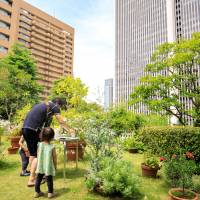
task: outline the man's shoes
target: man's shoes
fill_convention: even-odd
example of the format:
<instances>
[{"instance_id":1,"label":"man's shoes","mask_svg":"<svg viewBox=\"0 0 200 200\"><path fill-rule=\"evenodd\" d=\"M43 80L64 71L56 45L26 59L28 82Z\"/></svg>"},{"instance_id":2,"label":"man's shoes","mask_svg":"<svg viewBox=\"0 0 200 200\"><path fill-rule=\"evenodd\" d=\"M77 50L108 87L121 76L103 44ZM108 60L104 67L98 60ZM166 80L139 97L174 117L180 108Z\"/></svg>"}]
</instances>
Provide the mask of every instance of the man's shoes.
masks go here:
<instances>
[{"instance_id":1,"label":"man's shoes","mask_svg":"<svg viewBox=\"0 0 200 200\"><path fill-rule=\"evenodd\" d=\"M37 193L36 191L34 198L38 198L45 195L43 194L45 193L41 192Z\"/></svg>"},{"instance_id":2,"label":"man's shoes","mask_svg":"<svg viewBox=\"0 0 200 200\"><path fill-rule=\"evenodd\" d=\"M54 198L56 195L56 193L48 193L48 198Z\"/></svg>"},{"instance_id":3,"label":"man's shoes","mask_svg":"<svg viewBox=\"0 0 200 200\"><path fill-rule=\"evenodd\" d=\"M20 176L30 176L30 172L26 172L28 171L24 172L22 172L21 171Z\"/></svg>"}]
</instances>

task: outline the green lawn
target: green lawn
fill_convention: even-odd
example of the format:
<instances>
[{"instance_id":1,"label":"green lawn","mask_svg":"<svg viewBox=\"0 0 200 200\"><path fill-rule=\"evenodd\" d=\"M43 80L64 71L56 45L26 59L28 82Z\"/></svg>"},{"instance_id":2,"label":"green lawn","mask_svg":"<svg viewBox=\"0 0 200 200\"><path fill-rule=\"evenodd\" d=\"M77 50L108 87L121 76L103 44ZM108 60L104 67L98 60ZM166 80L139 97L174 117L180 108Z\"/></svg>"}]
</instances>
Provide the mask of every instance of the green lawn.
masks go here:
<instances>
[{"instance_id":1,"label":"green lawn","mask_svg":"<svg viewBox=\"0 0 200 200\"><path fill-rule=\"evenodd\" d=\"M88 161L80 161L78 170L75 169L75 162L68 162L67 165L66 176L68 177L64 183L63 176L63 166L62 162L59 163L57 173L54 179L54 185L55 191L59 195L55 198L59 200L64 200L68 199L73 200L105 200L112 199L107 197L103 197L99 195L88 192L86 187L84 183L84 175L88 166ZM0 166L0 200L10 200L33 199L34 193L34 188L29 188L26 186L27 182L27 177L20 177L20 157L17 153L16 155L6 155L5 162L4 164ZM133 165L135 171L140 177L141 181L142 191L145 195L145 200L166 200L167 198L168 188L164 182L162 176L162 171L158 173L158 178L154 179L141 177L140 163L141 163L144 155L138 154L133 154L125 153L124 158L131 161ZM40 188L46 193L47 189L46 183ZM39 199L47 199L47 197L42 197Z\"/></svg>"}]
</instances>

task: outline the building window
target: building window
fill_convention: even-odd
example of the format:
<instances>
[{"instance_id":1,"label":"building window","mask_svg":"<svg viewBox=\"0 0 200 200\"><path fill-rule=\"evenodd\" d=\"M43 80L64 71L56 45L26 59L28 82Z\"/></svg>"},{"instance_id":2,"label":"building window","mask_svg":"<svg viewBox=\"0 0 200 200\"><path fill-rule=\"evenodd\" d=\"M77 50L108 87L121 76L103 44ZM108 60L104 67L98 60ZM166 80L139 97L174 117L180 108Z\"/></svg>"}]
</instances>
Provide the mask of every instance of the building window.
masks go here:
<instances>
[{"instance_id":1,"label":"building window","mask_svg":"<svg viewBox=\"0 0 200 200\"><path fill-rule=\"evenodd\" d=\"M0 21L0 28L2 28L9 29L10 27L11 26L7 23L2 21Z\"/></svg>"},{"instance_id":2,"label":"building window","mask_svg":"<svg viewBox=\"0 0 200 200\"><path fill-rule=\"evenodd\" d=\"M30 29L31 29L31 26L28 24L22 21L20 21L20 25L22 25Z\"/></svg>"},{"instance_id":3,"label":"building window","mask_svg":"<svg viewBox=\"0 0 200 200\"><path fill-rule=\"evenodd\" d=\"M30 31L22 27L18 28L22 31L23 31L29 34L32 33Z\"/></svg>"},{"instance_id":4,"label":"building window","mask_svg":"<svg viewBox=\"0 0 200 200\"><path fill-rule=\"evenodd\" d=\"M7 40L9 40L9 36L6 35L2 33L0 33L0 39L3 40L9 41Z\"/></svg>"},{"instance_id":5,"label":"building window","mask_svg":"<svg viewBox=\"0 0 200 200\"><path fill-rule=\"evenodd\" d=\"M29 12L23 9L20 10L25 14L31 14Z\"/></svg>"},{"instance_id":6,"label":"building window","mask_svg":"<svg viewBox=\"0 0 200 200\"><path fill-rule=\"evenodd\" d=\"M29 18L23 15L20 15L21 19L23 19L29 23L31 23L32 20Z\"/></svg>"},{"instance_id":7,"label":"building window","mask_svg":"<svg viewBox=\"0 0 200 200\"><path fill-rule=\"evenodd\" d=\"M6 3L7 4L12 5L11 1L9 0L0 0L0 2Z\"/></svg>"},{"instance_id":8,"label":"building window","mask_svg":"<svg viewBox=\"0 0 200 200\"><path fill-rule=\"evenodd\" d=\"M0 9L0 15L7 16L11 16L11 13L1 8Z\"/></svg>"},{"instance_id":9,"label":"building window","mask_svg":"<svg viewBox=\"0 0 200 200\"><path fill-rule=\"evenodd\" d=\"M8 48L5 47L0 45L0 52L5 53L9 52L8 51Z\"/></svg>"},{"instance_id":10,"label":"building window","mask_svg":"<svg viewBox=\"0 0 200 200\"><path fill-rule=\"evenodd\" d=\"M19 32L19 35L23 36L25 38L30 39L30 36L27 35L21 32Z\"/></svg>"},{"instance_id":11,"label":"building window","mask_svg":"<svg viewBox=\"0 0 200 200\"><path fill-rule=\"evenodd\" d=\"M18 41L28 46L30 46L30 43L20 38L18 38Z\"/></svg>"}]
</instances>

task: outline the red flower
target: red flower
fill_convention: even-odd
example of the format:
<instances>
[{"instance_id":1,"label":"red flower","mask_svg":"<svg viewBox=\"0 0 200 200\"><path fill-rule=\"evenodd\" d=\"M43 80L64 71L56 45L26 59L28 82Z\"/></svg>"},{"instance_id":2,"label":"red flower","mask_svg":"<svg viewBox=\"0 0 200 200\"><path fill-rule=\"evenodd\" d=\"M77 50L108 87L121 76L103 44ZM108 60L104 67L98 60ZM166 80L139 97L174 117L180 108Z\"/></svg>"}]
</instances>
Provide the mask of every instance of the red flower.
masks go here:
<instances>
[{"instance_id":1,"label":"red flower","mask_svg":"<svg viewBox=\"0 0 200 200\"><path fill-rule=\"evenodd\" d=\"M194 159L194 157L192 153L190 152L186 152L186 154L185 154L188 159Z\"/></svg>"},{"instance_id":2,"label":"red flower","mask_svg":"<svg viewBox=\"0 0 200 200\"><path fill-rule=\"evenodd\" d=\"M160 157L160 162L164 161L165 160L167 159L164 157Z\"/></svg>"}]
</instances>

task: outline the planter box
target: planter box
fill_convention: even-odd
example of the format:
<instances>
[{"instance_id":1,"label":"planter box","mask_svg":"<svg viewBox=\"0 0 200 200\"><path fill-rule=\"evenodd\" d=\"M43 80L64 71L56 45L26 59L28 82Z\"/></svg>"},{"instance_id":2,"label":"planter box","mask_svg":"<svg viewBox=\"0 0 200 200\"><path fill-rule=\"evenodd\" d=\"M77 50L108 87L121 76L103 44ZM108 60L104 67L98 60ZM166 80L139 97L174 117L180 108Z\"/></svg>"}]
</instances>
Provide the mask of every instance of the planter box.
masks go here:
<instances>
[{"instance_id":1,"label":"planter box","mask_svg":"<svg viewBox=\"0 0 200 200\"><path fill-rule=\"evenodd\" d=\"M14 148L15 147L19 148L20 147L19 144L20 136L12 136L10 139L11 143L11 146Z\"/></svg>"},{"instance_id":2,"label":"planter box","mask_svg":"<svg viewBox=\"0 0 200 200\"><path fill-rule=\"evenodd\" d=\"M19 148L17 147L10 147L7 149L9 155L10 154L16 154L17 153Z\"/></svg>"},{"instance_id":3,"label":"planter box","mask_svg":"<svg viewBox=\"0 0 200 200\"><path fill-rule=\"evenodd\" d=\"M138 149L134 148L130 148L129 150L128 148L129 153L138 153Z\"/></svg>"},{"instance_id":4,"label":"planter box","mask_svg":"<svg viewBox=\"0 0 200 200\"><path fill-rule=\"evenodd\" d=\"M198 194L197 194L194 192L190 190L185 189L186 193L187 191L193 193L194 194L194 198L190 199L192 198L189 199L177 197L172 194L172 192L178 191L182 191L182 189L180 188L173 188L171 189L170 189L168 193L169 195L169 200L198 200Z\"/></svg>"},{"instance_id":5,"label":"planter box","mask_svg":"<svg viewBox=\"0 0 200 200\"><path fill-rule=\"evenodd\" d=\"M156 178L157 175L157 171L160 169L154 168L150 168L152 167L146 166L143 162L141 165L142 172L142 176Z\"/></svg>"},{"instance_id":6,"label":"planter box","mask_svg":"<svg viewBox=\"0 0 200 200\"><path fill-rule=\"evenodd\" d=\"M77 143L75 142L68 142L66 143L67 153L67 160L71 161L75 161L76 159L76 147ZM84 155L84 149L86 145L87 144L83 141L79 141L78 144L78 159L82 160Z\"/></svg>"}]
</instances>

